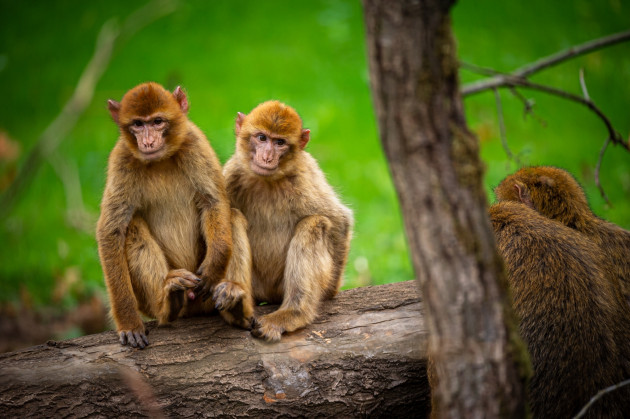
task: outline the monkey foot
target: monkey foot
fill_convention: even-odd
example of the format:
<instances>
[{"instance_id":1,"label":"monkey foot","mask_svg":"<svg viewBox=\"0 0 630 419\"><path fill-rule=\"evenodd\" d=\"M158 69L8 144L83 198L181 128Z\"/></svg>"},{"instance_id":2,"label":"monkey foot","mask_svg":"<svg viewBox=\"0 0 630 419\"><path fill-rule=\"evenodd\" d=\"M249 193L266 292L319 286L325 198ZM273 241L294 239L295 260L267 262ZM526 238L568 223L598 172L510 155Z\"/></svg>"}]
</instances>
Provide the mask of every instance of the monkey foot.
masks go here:
<instances>
[{"instance_id":1,"label":"monkey foot","mask_svg":"<svg viewBox=\"0 0 630 419\"><path fill-rule=\"evenodd\" d=\"M247 329L251 326L253 311L253 305L250 298L247 298L246 292L240 285L230 282L224 281L215 287L213 295L213 299L215 303L215 307L227 323L236 326Z\"/></svg>"},{"instance_id":2,"label":"monkey foot","mask_svg":"<svg viewBox=\"0 0 630 419\"><path fill-rule=\"evenodd\" d=\"M144 349L149 343L147 336L148 332L142 324L141 328L137 328L129 330L121 330L118 332L119 334L120 343L123 345L129 345L136 348Z\"/></svg>"},{"instance_id":3,"label":"monkey foot","mask_svg":"<svg viewBox=\"0 0 630 419\"><path fill-rule=\"evenodd\" d=\"M251 333L254 337L263 339L269 342L277 342L281 340L282 333L286 332L285 331L284 327L272 321L268 318L268 314L257 319L253 319L252 324L252 328Z\"/></svg>"}]
</instances>

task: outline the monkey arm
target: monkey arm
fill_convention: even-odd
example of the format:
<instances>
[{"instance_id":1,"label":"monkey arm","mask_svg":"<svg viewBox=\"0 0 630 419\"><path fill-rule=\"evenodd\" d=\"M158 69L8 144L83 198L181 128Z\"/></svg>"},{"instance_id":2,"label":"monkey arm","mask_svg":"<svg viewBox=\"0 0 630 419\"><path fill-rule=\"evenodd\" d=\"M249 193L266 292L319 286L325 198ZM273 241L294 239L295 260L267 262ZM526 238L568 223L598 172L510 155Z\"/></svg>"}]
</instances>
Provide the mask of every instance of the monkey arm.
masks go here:
<instances>
[{"instance_id":1,"label":"monkey arm","mask_svg":"<svg viewBox=\"0 0 630 419\"><path fill-rule=\"evenodd\" d=\"M134 207L122 197L116 196L109 191L117 189L108 187L105 192L102 204L101 215L98 222L97 231L98 248L109 296L113 317L123 345L128 341L134 346L135 341L142 348L147 341L143 323L137 311L137 301L132 288L128 265L125 253L125 247L126 231L134 211Z\"/></svg>"},{"instance_id":2,"label":"monkey arm","mask_svg":"<svg viewBox=\"0 0 630 419\"><path fill-rule=\"evenodd\" d=\"M216 155L201 132L193 126L189 140L186 148L182 147L179 158L179 163L181 168L192 182L196 192L195 199L201 214L201 232L206 244L206 254L197 272L203 282L198 289L199 296L205 300L210 296L215 285L219 283L225 276L232 249L232 237L230 221L230 208L220 164Z\"/></svg>"},{"instance_id":3,"label":"monkey arm","mask_svg":"<svg viewBox=\"0 0 630 419\"><path fill-rule=\"evenodd\" d=\"M225 276L228 264L232 251L232 237L230 225L230 209L226 202L217 202L202 209L201 223L202 233L207 246L206 255L198 270L197 274L201 276L203 283L201 286L199 294L203 299L207 299L210 295L215 285L219 283Z\"/></svg>"}]
</instances>

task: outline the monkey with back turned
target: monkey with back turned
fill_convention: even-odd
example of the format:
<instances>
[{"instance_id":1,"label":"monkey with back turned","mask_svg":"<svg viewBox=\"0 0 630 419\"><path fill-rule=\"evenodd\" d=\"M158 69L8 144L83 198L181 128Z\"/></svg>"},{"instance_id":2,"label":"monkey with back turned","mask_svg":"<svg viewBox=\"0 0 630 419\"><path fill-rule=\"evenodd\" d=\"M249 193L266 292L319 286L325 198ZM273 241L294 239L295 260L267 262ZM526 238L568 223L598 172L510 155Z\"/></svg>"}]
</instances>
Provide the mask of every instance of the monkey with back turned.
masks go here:
<instances>
[{"instance_id":1,"label":"monkey with back turned","mask_svg":"<svg viewBox=\"0 0 630 419\"><path fill-rule=\"evenodd\" d=\"M515 311L519 318L519 331L528 348L533 366L533 375L529 383L529 403L534 417L565 418L573 417L600 390L630 378L630 310L615 282L608 278L610 274L605 256L596 244L585 235L546 217L522 202L506 201L492 205L489 212L499 251L505 261ZM624 418L630 410L630 388L624 387L602 397L586 412L588 418Z\"/></svg>"},{"instance_id":2,"label":"monkey with back turned","mask_svg":"<svg viewBox=\"0 0 630 419\"><path fill-rule=\"evenodd\" d=\"M543 166L523 168L511 175L506 177L495 189L495 195L499 201L515 201L524 203L546 217L560 222L568 227L586 235L597 244L603 253L607 256L615 278L619 283L626 300L630 305L630 232L614 224L597 217L591 210L583 190L579 184L569 172L555 167Z\"/></svg>"},{"instance_id":3,"label":"monkey with back turned","mask_svg":"<svg viewBox=\"0 0 630 419\"><path fill-rule=\"evenodd\" d=\"M180 316L212 311L217 303L224 318L234 324L249 326L252 315L249 284L240 282L238 275L225 276L232 251L232 227L238 232L242 227L238 222L230 226L231 212L219 161L204 135L186 116L189 107L186 95L178 86L172 94L156 83L144 83L127 92L120 102L108 101L109 110L120 131L120 137L109 157L107 178L97 229L98 249L110 299L111 311L122 344L143 348L149 343L139 312L156 319L161 325ZM215 299L207 299L214 290Z\"/></svg>"}]
</instances>

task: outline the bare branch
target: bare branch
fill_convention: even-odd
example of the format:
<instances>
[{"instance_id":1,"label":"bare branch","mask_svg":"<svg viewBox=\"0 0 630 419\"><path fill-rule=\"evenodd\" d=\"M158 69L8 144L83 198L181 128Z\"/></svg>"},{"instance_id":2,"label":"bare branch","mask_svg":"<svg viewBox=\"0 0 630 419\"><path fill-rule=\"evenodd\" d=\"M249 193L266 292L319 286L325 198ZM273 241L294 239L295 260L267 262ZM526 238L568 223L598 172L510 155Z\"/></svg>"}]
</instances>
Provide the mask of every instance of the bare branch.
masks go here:
<instances>
[{"instance_id":1,"label":"bare branch","mask_svg":"<svg viewBox=\"0 0 630 419\"><path fill-rule=\"evenodd\" d=\"M578 419L584 416L589 408L599 399L606 394L616 390L622 387L630 384L630 378L619 383L613 385L601 390L594 396L590 400L580 411L573 419Z\"/></svg>"},{"instance_id":2,"label":"bare branch","mask_svg":"<svg viewBox=\"0 0 630 419\"><path fill-rule=\"evenodd\" d=\"M0 219L8 215L17 201L21 193L30 183L42 163L54 151L73 128L81 115L89 105L92 99L96 85L107 68L111 59L114 48L120 44L119 39L122 33L127 38L147 24L175 10L176 2L172 0L153 0L127 18L123 25L123 33L119 28L115 19L110 19L102 26L97 39L94 53L83 72L72 95L57 117L46 129L30 152L16 177L9 187L0 198Z\"/></svg>"},{"instance_id":3,"label":"bare branch","mask_svg":"<svg viewBox=\"0 0 630 419\"><path fill-rule=\"evenodd\" d=\"M524 78L544 69L548 68L568 59L575 57L612 45L630 40L630 30L629 30L585 43L581 45L575 46L543 58L524 66L509 73L509 76L504 74L498 74L491 78L467 84L462 87L461 92L463 97L498 87L504 87L506 82L506 77L519 77Z\"/></svg>"},{"instance_id":4,"label":"bare branch","mask_svg":"<svg viewBox=\"0 0 630 419\"><path fill-rule=\"evenodd\" d=\"M535 83L523 78L510 78L508 81L508 86L518 86L544 92L553 95L577 102L587 107L597 115L604 123L608 131L611 141L615 144L620 145L630 152L630 146L624 142L620 134L615 130L607 116L595 105L593 101L585 99L574 94L556 88Z\"/></svg>"},{"instance_id":5,"label":"bare branch","mask_svg":"<svg viewBox=\"0 0 630 419\"><path fill-rule=\"evenodd\" d=\"M568 59L580 56L602 48L610 46L630 40L630 30L628 30L587 42L577 46L570 47L570 48L540 59L532 63L518 69L512 73L518 76L526 77L544 69L554 66Z\"/></svg>"}]
</instances>

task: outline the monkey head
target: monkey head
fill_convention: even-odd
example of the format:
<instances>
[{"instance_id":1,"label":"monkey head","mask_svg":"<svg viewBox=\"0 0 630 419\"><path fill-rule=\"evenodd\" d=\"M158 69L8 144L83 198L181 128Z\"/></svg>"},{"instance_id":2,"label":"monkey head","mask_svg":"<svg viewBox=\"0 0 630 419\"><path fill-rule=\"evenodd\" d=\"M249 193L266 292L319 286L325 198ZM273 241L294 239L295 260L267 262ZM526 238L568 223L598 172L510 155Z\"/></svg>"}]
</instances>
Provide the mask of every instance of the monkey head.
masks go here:
<instances>
[{"instance_id":1,"label":"monkey head","mask_svg":"<svg viewBox=\"0 0 630 419\"><path fill-rule=\"evenodd\" d=\"M148 162L161 160L172 156L179 148L185 137L181 132L187 119L186 115L189 107L186 95L179 86L171 93L157 83L149 82L137 86L126 93L120 103L113 100L108 100L108 107L113 119L119 127L121 133L133 155L141 161Z\"/></svg>"},{"instance_id":2,"label":"monkey head","mask_svg":"<svg viewBox=\"0 0 630 419\"><path fill-rule=\"evenodd\" d=\"M260 176L269 177L277 174L286 175L291 166L290 162L305 148L310 138L310 130L302 128L302 120L294 109L278 101L267 101L257 106L247 115L239 112L236 119L235 128L237 140L237 153L244 159L249 160L249 166L254 173Z\"/></svg>"},{"instance_id":3,"label":"monkey head","mask_svg":"<svg viewBox=\"0 0 630 419\"><path fill-rule=\"evenodd\" d=\"M584 191L571 174L564 170L555 167L541 166L523 168L508 176L496 187L494 191L498 201L514 201L523 203L546 217L557 220L570 227L579 227L582 222L588 218L587 214L590 210Z\"/></svg>"}]
</instances>

